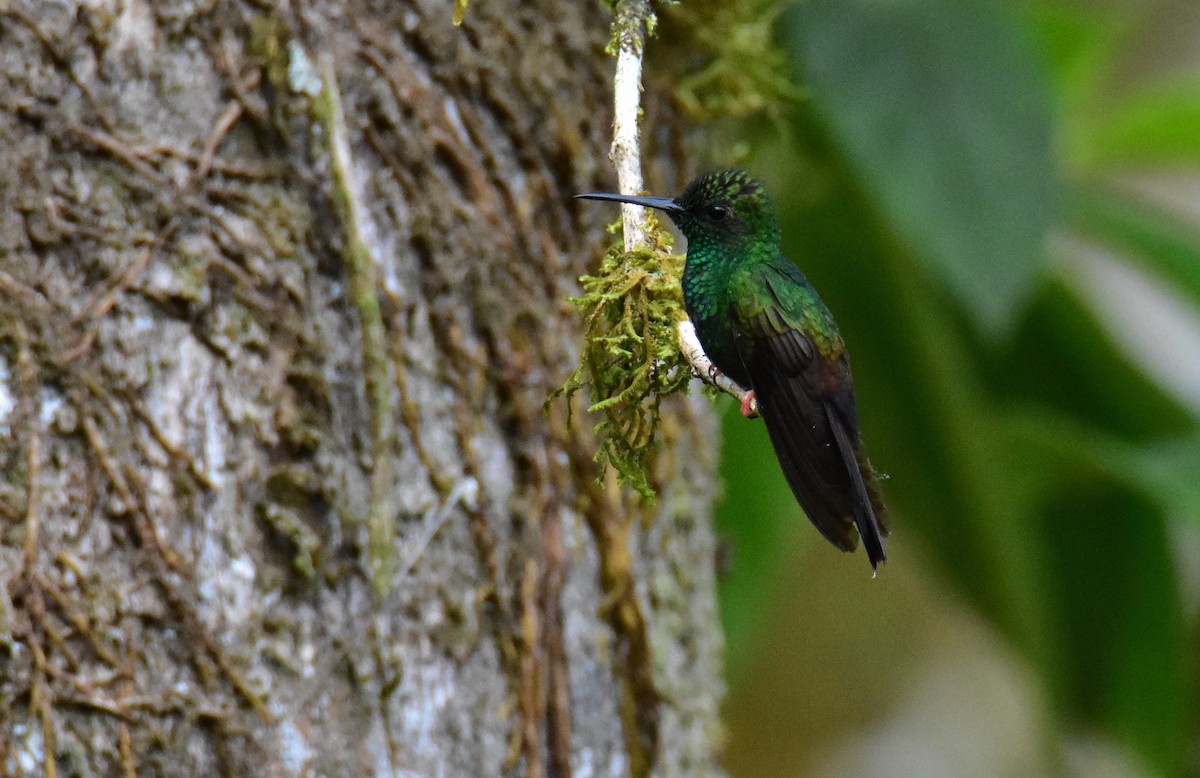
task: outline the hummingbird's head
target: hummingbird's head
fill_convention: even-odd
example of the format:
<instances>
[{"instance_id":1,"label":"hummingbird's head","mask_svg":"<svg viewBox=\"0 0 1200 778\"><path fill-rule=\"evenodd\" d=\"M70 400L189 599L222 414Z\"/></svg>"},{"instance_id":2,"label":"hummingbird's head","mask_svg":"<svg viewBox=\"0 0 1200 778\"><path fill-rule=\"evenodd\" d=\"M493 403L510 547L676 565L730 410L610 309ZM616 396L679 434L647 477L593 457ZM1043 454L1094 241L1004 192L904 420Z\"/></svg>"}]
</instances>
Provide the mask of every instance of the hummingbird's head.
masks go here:
<instances>
[{"instance_id":1,"label":"hummingbird's head","mask_svg":"<svg viewBox=\"0 0 1200 778\"><path fill-rule=\"evenodd\" d=\"M634 196L601 193L575 195L579 199L604 200L635 204L663 211L676 223L689 242L689 250L693 247L728 248L747 248L755 244L777 247L779 238L778 224L773 207L761 183L749 176L745 171L735 169L708 173L691 181L677 198Z\"/></svg>"},{"instance_id":2,"label":"hummingbird's head","mask_svg":"<svg viewBox=\"0 0 1200 778\"><path fill-rule=\"evenodd\" d=\"M706 173L690 182L681 195L673 200L679 209L669 214L687 238L690 246L696 242L721 246L736 245L751 241L766 241L773 245L778 245L779 234L777 221L773 207L761 183L751 177L742 169Z\"/></svg>"}]
</instances>

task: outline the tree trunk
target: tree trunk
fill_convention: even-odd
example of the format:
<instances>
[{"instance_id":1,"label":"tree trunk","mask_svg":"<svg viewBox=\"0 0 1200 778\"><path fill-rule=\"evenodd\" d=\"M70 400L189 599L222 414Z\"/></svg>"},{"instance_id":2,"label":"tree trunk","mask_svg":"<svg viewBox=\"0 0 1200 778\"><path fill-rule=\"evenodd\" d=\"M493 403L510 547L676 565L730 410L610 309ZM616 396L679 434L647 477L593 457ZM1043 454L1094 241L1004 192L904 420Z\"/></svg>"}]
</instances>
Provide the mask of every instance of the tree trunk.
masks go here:
<instances>
[{"instance_id":1,"label":"tree trunk","mask_svg":"<svg viewBox=\"0 0 1200 778\"><path fill-rule=\"evenodd\" d=\"M7 774L86 775L592 776L717 774L720 635L715 610L711 517L714 425L701 397L666 405L662 449L653 467L660 501L647 510L597 476L590 419L546 398L570 373L579 349L579 317L567 300L605 242L602 209L576 210L568 195L608 184L611 61L604 53L610 19L601 2L475 0L454 28L452 2L161 2L0 3L0 571L0 769ZM655 128L676 132L668 108Z\"/></svg>"}]
</instances>

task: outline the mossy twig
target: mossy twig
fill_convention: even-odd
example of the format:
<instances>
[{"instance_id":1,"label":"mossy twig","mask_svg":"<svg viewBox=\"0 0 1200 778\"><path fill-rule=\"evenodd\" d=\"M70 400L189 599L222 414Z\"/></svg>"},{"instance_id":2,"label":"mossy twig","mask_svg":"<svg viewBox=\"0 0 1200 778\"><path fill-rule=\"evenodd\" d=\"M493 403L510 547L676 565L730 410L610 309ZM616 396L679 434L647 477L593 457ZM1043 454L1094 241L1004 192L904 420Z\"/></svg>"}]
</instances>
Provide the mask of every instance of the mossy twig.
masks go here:
<instances>
[{"instance_id":1,"label":"mossy twig","mask_svg":"<svg viewBox=\"0 0 1200 778\"><path fill-rule=\"evenodd\" d=\"M391 583L395 565L392 541L395 535L394 517L388 506L394 478L391 454L395 424L391 398L390 364L388 359L384 324L376 290L374 262L366 241L364 226L367 215L357 187L351 177L353 164L345 119L332 58L326 54L320 61L322 88L315 106L316 115L328 136L334 205L345 234L343 251L351 302L358 315L361 332L364 381L370 419L372 451L367 520L369 562L376 591L382 595Z\"/></svg>"}]
</instances>

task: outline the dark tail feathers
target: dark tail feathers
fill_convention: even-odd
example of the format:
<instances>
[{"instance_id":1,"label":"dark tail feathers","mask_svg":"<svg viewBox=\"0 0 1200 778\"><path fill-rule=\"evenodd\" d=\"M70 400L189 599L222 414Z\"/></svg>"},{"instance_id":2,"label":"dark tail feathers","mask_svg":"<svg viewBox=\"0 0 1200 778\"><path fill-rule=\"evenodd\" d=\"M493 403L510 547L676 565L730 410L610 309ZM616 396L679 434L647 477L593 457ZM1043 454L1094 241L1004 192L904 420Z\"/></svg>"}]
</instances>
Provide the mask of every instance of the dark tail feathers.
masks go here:
<instances>
[{"instance_id":1,"label":"dark tail feathers","mask_svg":"<svg viewBox=\"0 0 1200 778\"><path fill-rule=\"evenodd\" d=\"M825 399L824 404L827 417L842 459L851 479L854 491L853 504L853 519L873 569L888 559L882 541L888 532L876 512L876 504L879 499L873 488L869 488L863 476L863 468L869 466L865 461L860 464L857 448L838 409L831 401Z\"/></svg>"}]
</instances>

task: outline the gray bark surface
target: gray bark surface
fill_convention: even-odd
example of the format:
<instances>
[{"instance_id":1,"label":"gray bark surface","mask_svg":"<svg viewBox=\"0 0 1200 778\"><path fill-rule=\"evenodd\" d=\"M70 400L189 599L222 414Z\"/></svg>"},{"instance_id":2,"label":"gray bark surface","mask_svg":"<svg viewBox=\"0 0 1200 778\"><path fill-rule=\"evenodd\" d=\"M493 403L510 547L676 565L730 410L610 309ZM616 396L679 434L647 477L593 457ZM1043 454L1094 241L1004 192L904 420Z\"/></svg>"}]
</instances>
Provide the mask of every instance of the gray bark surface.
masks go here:
<instances>
[{"instance_id":1,"label":"gray bark surface","mask_svg":"<svg viewBox=\"0 0 1200 778\"><path fill-rule=\"evenodd\" d=\"M568 194L606 185L610 109L609 12L598 2L475 0L454 28L450 2L0 2L0 570L0 772L11 775L268 776L717 775L720 635L715 606L711 518L715 427L702 397L677 399L664 407L664 447L654 466L659 504L645 509L596 476L589 418L545 399L573 368L579 344L575 278L594 267L606 213L575 208ZM336 75L350 165L339 173L321 74ZM671 132L670 110L656 109L661 130Z\"/></svg>"}]
</instances>

